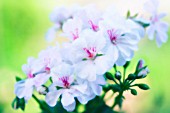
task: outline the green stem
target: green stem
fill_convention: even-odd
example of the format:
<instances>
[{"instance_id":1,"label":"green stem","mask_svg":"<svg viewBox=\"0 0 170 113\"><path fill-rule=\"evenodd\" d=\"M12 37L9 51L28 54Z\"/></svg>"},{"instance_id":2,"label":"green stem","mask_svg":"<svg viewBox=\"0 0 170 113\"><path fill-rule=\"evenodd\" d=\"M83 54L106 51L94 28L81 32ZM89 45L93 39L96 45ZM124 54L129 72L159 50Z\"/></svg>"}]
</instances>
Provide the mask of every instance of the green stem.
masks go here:
<instances>
[{"instance_id":1,"label":"green stem","mask_svg":"<svg viewBox=\"0 0 170 113\"><path fill-rule=\"evenodd\" d=\"M125 81L126 69L127 68L124 68L123 75L123 83Z\"/></svg>"},{"instance_id":2,"label":"green stem","mask_svg":"<svg viewBox=\"0 0 170 113\"><path fill-rule=\"evenodd\" d=\"M115 74L117 72L117 68L115 64L114 66Z\"/></svg>"},{"instance_id":3,"label":"green stem","mask_svg":"<svg viewBox=\"0 0 170 113\"><path fill-rule=\"evenodd\" d=\"M44 109L48 112L48 113L52 113L51 112L48 108L48 106L44 104L33 94L32 96L34 99L39 105L42 110ZM42 108L43 108L43 109L42 109Z\"/></svg>"},{"instance_id":4,"label":"green stem","mask_svg":"<svg viewBox=\"0 0 170 113\"><path fill-rule=\"evenodd\" d=\"M136 80L131 80L133 81L129 82L129 84L131 84Z\"/></svg>"},{"instance_id":5,"label":"green stem","mask_svg":"<svg viewBox=\"0 0 170 113\"><path fill-rule=\"evenodd\" d=\"M118 85L119 85L115 79L113 77L113 81Z\"/></svg>"},{"instance_id":6,"label":"green stem","mask_svg":"<svg viewBox=\"0 0 170 113\"><path fill-rule=\"evenodd\" d=\"M41 105L41 103L39 99L33 94L32 96L39 105Z\"/></svg>"}]
</instances>

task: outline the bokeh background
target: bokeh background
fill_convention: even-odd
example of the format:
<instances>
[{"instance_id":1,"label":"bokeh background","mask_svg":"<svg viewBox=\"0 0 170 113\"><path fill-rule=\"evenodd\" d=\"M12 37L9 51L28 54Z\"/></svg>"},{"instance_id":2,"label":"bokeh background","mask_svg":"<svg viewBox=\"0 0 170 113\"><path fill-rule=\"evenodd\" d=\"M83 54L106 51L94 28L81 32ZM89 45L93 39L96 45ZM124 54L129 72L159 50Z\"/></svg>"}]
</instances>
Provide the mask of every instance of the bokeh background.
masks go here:
<instances>
[{"instance_id":1,"label":"bokeh background","mask_svg":"<svg viewBox=\"0 0 170 113\"><path fill-rule=\"evenodd\" d=\"M139 0L0 0L0 113L22 113L21 109L16 111L12 109L11 104L12 101L15 96L14 93L15 76L25 77L21 70L22 64L26 63L27 57L32 56L36 57L38 53L41 49L44 49L51 44L45 41L45 34L48 29L52 24L49 19L49 15L52 10L56 7L61 5L68 6L72 4L77 4L84 5L93 3L97 5L99 8L104 9L113 4L119 8L121 13L125 14L128 9L133 13L141 11L144 0L143 1ZM149 91L139 91L138 97L131 96L129 92L126 93L126 99L123 105L123 110L129 113L170 113L170 82L170 40L160 48L157 48L155 41L150 41L146 38L143 38L139 45L139 50L135 54L135 56L132 61L130 69L134 68L137 61L142 58L145 60L151 72L147 78L141 81L149 84L151 88ZM170 23L170 10L169 6L170 2L169 0L160 0L160 6L159 11L166 12L168 15L164 20ZM26 106L25 113L36 113L40 112L38 105L32 98ZM170 31L169 34L170 37Z\"/></svg>"}]
</instances>

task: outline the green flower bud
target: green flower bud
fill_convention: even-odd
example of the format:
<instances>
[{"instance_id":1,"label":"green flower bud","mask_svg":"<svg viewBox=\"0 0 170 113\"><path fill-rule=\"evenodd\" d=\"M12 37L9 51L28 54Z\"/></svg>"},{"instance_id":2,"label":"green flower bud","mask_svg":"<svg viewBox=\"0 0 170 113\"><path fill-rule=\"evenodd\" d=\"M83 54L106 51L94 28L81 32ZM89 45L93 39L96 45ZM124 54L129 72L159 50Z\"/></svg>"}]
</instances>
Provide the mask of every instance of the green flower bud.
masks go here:
<instances>
[{"instance_id":1,"label":"green flower bud","mask_svg":"<svg viewBox=\"0 0 170 113\"><path fill-rule=\"evenodd\" d=\"M148 85L146 84L137 84L138 87L143 90L147 90L150 89Z\"/></svg>"},{"instance_id":2,"label":"green flower bud","mask_svg":"<svg viewBox=\"0 0 170 113\"><path fill-rule=\"evenodd\" d=\"M136 79L136 75L134 74L129 74L127 79L129 80L133 80Z\"/></svg>"},{"instance_id":3,"label":"green flower bud","mask_svg":"<svg viewBox=\"0 0 170 113\"><path fill-rule=\"evenodd\" d=\"M131 89L131 94L136 95L137 95L137 91L135 89Z\"/></svg>"},{"instance_id":4,"label":"green flower bud","mask_svg":"<svg viewBox=\"0 0 170 113\"><path fill-rule=\"evenodd\" d=\"M105 74L106 78L110 80L114 80L113 76L110 72L106 72Z\"/></svg>"},{"instance_id":5,"label":"green flower bud","mask_svg":"<svg viewBox=\"0 0 170 113\"><path fill-rule=\"evenodd\" d=\"M119 71L118 70L115 74L115 78L119 80L121 79L121 72Z\"/></svg>"}]
</instances>

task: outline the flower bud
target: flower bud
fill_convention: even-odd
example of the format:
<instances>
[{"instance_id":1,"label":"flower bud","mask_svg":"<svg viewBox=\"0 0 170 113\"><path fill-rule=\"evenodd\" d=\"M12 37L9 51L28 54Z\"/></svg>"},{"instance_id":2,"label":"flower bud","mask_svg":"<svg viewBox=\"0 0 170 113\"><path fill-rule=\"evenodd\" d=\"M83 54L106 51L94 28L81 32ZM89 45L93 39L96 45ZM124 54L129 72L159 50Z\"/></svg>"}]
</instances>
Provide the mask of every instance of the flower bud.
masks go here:
<instances>
[{"instance_id":1,"label":"flower bud","mask_svg":"<svg viewBox=\"0 0 170 113\"><path fill-rule=\"evenodd\" d=\"M106 72L105 75L107 79L112 80L114 79L112 74L110 72Z\"/></svg>"},{"instance_id":2,"label":"flower bud","mask_svg":"<svg viewBox=\"0 0 170 113\"><path fill-rule=\"evenodd\" d=\"M143 90L147 90L150 89L148 85L144 84L137 84L138 87Z\"/></svg>"},{"instance_id":3,"label":"flower bud","mask_svg":"<svg viewBox=\"0 0 170 113\"><path fill-rule=\"evenodd\" d=\"M47 88L43 86L40 86L36 88L38 93L43 95L46 94L47 94Z\"/></svg>"},{"instance_id":4,"label":"flower bud","mask_svg":"<svg viewBox=\"0 0 170 113\"><path fill-rule=\"evenodd\" d=\"M135 89L131 89L131 94L136 95L137 95L137 91Z\"/></svg>"},{"instance_id":5,"label":"flower bud","mask_svg":"<svg viewBox=\"0 0 170 113\"><path fill-rule=\"evenodd\" d=\"M136 70L140 70L143 66L144 68L144 60L142 59L140 60L138 61L140 62L138 62Z\"/></svg>"},{"instance_id":6,"label":"flower bud","mask_svg":"<svg viewBox=\"0 0 170 113\"><path fill-rule=\"evenodd\" d=\"M127 79L129 80L133 80L136 79L136 75L134 74L129 74Z\"/></svg>"},{"instance_id":7,"label":"flower bud","mask_svg":"<svg viewBox=\"0 0 170 113\"><path fill-rule=\"evenodd\" d=\"M115 78L119 80L121 79L121 72L119 71L118 70L115 74Z\"/></svg>"},{"instance_id":8,"label":"flower bud","mask_svg":"<svg viewBox=\"0 0 170 113\"><path fill-rule=\"evenodd\" d=\"M149 71L148 67L146 67L142 69L138 72L137 77L137 79L144 78L146 77L149 72Z\"/></svg>"}]
</instances>

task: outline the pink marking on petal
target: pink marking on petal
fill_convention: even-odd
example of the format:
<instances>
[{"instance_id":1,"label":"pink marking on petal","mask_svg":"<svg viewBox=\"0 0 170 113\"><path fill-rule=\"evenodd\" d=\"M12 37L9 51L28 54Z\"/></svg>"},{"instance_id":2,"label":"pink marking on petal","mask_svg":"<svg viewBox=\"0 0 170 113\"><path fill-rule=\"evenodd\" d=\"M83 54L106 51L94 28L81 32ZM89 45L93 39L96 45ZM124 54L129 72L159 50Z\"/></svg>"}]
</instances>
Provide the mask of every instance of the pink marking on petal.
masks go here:
<instances>
[{"instance_id":1,"label":"pink marking on petal","mask_svg":"<svg viewBox=\"0 0 170 113\"><path fill-rule=\"evenodd\" d=\"M34 76L31 71L30 71L27 76L29 78L34 78Z\"/></svg>"},{"instance_id":2,"label":"pink marking on petal","mask_svg":"<svg viewBox=\"0 0 170 113\"><path fill-rule=\"evenodd\" d=\"M93 20L89 20L89 23L91 27L93 30L94 31L98 31L99 27L100 26L95 25L92 21Z\"/></svg>"},{"instance_id":3,"label":"pink marking on petal","mask_svg":"<svg viewBox=\"0 0 170 113\"><path fill-rule=\"evenodd\" d=\"M83 50L87 53L88 57L88 58L93 59L96 55L96 47L91 47L89 48L83 48Z\"/></svg>"},{"instance_id":4,"label":"pink marking on petal","mask_svg":"<svg viewBox=\"0 0 170 113\"><path fill-rule=\"evenodd\" d=\"M78 33L78 28L76 28L74 34L72 31L71 33L73 37L73 40L77 40L75 39L79 38L79 33L78 35L79 31Z\"/></svg>"},{"instance_id":5,"label":"pink marking on petal","mask_svg":"<svg viewBox=\"0 0 170 113\"><path fill-rule=\"evenodd\" d=\"M64 87L68 88L70 85L69 80L68 82L69 78L68 76L64 76L58 79L61 80L64 86Z\"/></svg>"},{"instance_id":6,"label":"pink marking on petal","mask_svg":"<svg viewBox=\"0 0 170 113\"><path fill-rule=\"evenodd\" d=\"M51 70L49 67L45 67L45 70L47 74L49 74Z\"/></svg>"},{"instance_id":7,"label":"pink marking on petal","mask_svg":"<svg viewBox=\"0 0 170 113\"><path fill-rule=\"evenodd\" d=\"M116 43L118 35L117 35L115 30L113 29L109 30L107 30L107 32L109 36L111 42L116 45Z\"/></svg>"},{"instance_id":8,"label":"pink marking on petal","mask_svg":"<svg viewBox=\"0 0 170 113\"><path fill-rule=\"evenodd\" d=\"M159 21L159 17L156 15L152 17L149 19L153 22L151 23L157 23Z\"/></svg>"}]
</instances>

